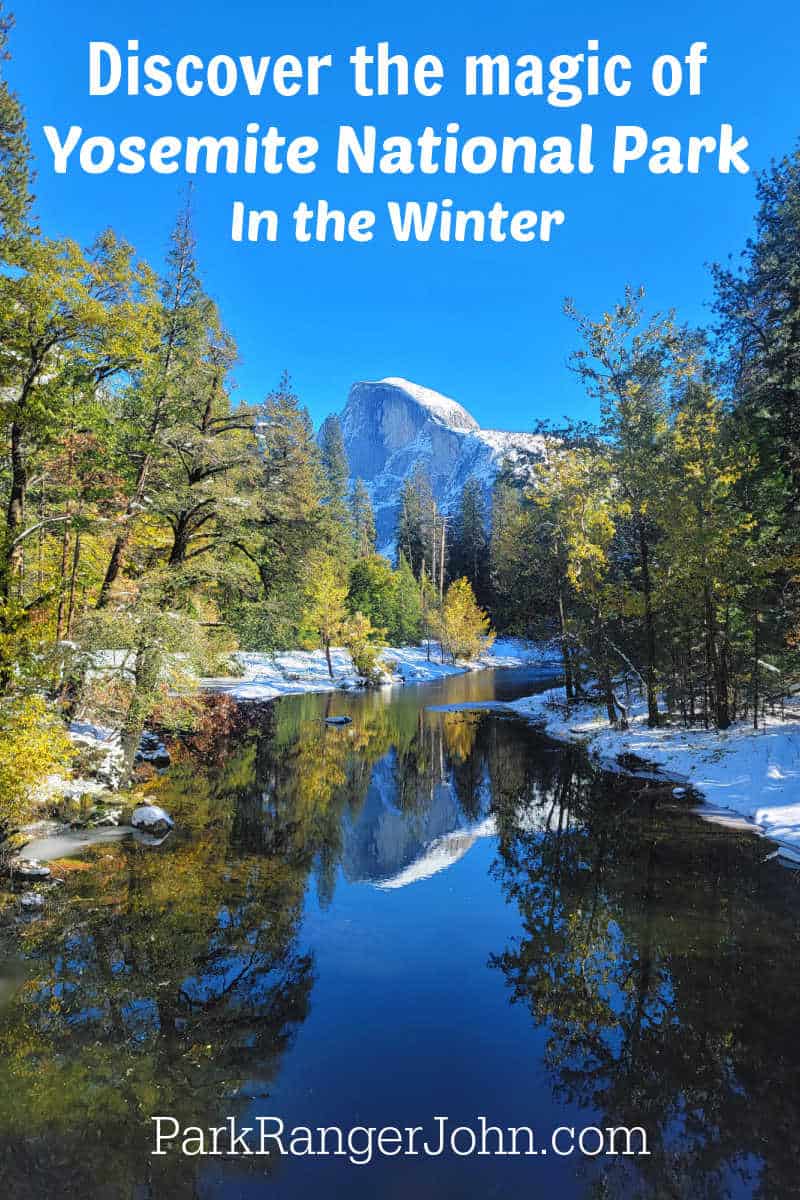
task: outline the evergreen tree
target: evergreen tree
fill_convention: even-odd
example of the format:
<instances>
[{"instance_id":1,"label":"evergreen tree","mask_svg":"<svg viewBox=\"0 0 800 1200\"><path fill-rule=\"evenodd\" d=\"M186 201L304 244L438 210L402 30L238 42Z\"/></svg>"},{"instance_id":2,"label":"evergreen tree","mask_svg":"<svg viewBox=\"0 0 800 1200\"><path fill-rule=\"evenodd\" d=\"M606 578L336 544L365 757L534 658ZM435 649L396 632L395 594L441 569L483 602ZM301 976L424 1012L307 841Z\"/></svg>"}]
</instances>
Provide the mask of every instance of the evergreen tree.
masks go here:
<instances>
[{"instance_id":1,"label":"evergreen tree","mask_svg":"<svg viewBox=\"0 0 800 1200\"><path fill-rule=\"evenodd\" d=\"M470 582L477 596L482 599L488 595L488 543L484 495L482 486L478 480L471 478L466 481L462 489L455 521L449 559L450 570L455 577L465 576Z\"/></svg>"},{"instance_id":2,"label":"evergreen tree","mask_svg":"<svg viewBox=\"0 0 800 1200\"><path fill-rule=\"evenodd\" d=\"M388 560L381 555L373 554L369 557L357 560L350 571L347 605L349 611L354 614L359 612L368 617L374 626L386 630L390 639L394 640L396 636L397 577Z\"/></svg>"},{"instance_id":3,"label":"evergreen tree","mask_svg":"<svg viewBox=\"0 0 800 1200\"><path fill-rule=\"evenodd\" d=\"M180 420L180 399L184 378L192 372L206 328L208 302L200 284L190 209L187 203L172 233L167 259L167 271L161 283L156 335L150 351L126 392L118 426L118 451L120 464L128 470L129 489L97 602L99 609L106 605L122 568L128 544L138 519L146 508L145 499L152 475L161 462L166 444L165 433Z\"/></svg>"},{"instance_id":4,"label":"evergreen tree","mask_svg":"<svg viewBox=\"0 0 800 1200\"><path fill-rule=\"evenodd\" d=\"M258 484L259 469L255 439L255 413L245 406L231 408L229 374L236 357L236 346L228 334L221 328L216 308L208 304L206 331L176 390L175 410L163 440L164 454L155 472L151 510L161 515L169 526L168 564L173 570L201 557L208 571L208 556L222 547L226 566L231 545L237 540L245 513L251 510L251 497Z\"/></svg>"},{"instance_id":5,"label":"evergreen tree","mask_svg":"<svg viewBox=\"0 0 800 1200\"><path fill-rule=\"evenodd\" d=\"M374 513L370 496L362 480L356 478L350 496L350 518L353 534L356 557L365 558L374 553L376 545L376 530Z\"/></svg>"},{"instance_id":6,"label":"evergreen tree","mask_svg":"<svg viewBox=\"0 0 800 1200\"><path fill-rule=\"evenodd\" d=\"M412 480L406 479L402 485L396 535L398 550L404 554L415 575L418 576L424 561L425 547L422 525L422 517L419 497Z\"/></svg>"},{"instance_id":7,"label":"evergreen tree","mask_svg":"<svg viewBox=\"0 0 800 1200\"><path fill-rule=\"evenodd\" d=\"M524 516L521 492L501 470L494 484L492 496L491 529L488 554L492 612L496 626L504 632L521 632L520 622L525 620L523 606L517 585L522 573L523 555L522 535Z\"/></svg>"},{"instance_id":8,"label":"evergreen tree","mask_svg":"<svg viewBox=\"0 0 800 1200\"><path fill-rule=\"evenodd\" d=\"M415 644L419 642L422 633L423 615L421 590L403 553L400 551L398 567L396 573L395 618L392 640L395 645Z\"/></svg>"},{"instance_id":9,"label":"evergreen tree","mask_svg":"<svg viewBox=\"0 0 800 1200\"><path fill-rule=\"evenodd\" d=\"M441 552L441 520L434 498L429 478L422 469L417 469L412 478L404 481L401 494L396 535L398 551L404 554L415 575L419 579L424 564L432 582L437 583L440 574Z\"/></svg>"},{"instance_id":10,"label":"evergreen tree","mask_svg":"<svg viewBox=\"0 0 800 1200\"><path fill-rule=\"evenodd\" d=\"M322 424L319 438L322 464L326 477L325 501L329 504L336 506L338 511L343 511L346 503L349 469L340 421L337 415L329 415Z\"/></svg>"},{"instance_id":11,"label":"evergreen tree","mask_svg":"<svg viewBox=\"0 0 800 1200\"><path fill-rule=\"evenodd\" d=\"M320 454L325 483L323 497L327 520L326 538L332 553L341 564L343 579L354 552L354 539L348 495L349 468L339 418L333 415L326 418L321 427L319 435Z\"/></svg>"},{"instance_id":12,"label":"evergreen tree","mask_svg":"<svg viewBox=\"0 0 800 1200\"><path fill-rule=\"evenodd\" d=\"M237 624L258 646L289 645L297 633L302 614L303 598L317 566L316 557L327 527L323 502L325 479L311 421L293 389L288 373L283 374L277 388L268 395L257 421L257 437L261 459L260 482L254 496L255 514L247 519L247 534L233 543L256 565L260 582L258 594L229 595L228 604Z\"/></svg>"},{"instance_id":13,"label":"evergreen tree","mask_svg":"<svg viewBox=\"0 0 800 1200\"><path fill-rule=\"evenodd\" d=\"M23 113L16 95L11 91L5 78L0 77L0 253L4 259L14 259L17 239L26 232L31 204L30 185L30 150ZM5 11L5 6L0 2L0 66L9 60L8 39L13 26L13 17Z\"/></svg>"},{"instance_id":14,"label":"evergreen tree","mask_svg":"<svg viewBox=\"0 0 800 1200\"><path fill-rule=\"evenodd\" d=\"M741 424L749 430L759 458L761 479L784 478L784 514L796 526L800 503L800 148L759 176L757 192L759 206L756 218L756 232L743 253L739 270L717 265L713 271L716 290L715 306L722 349L728 355L727 374Z\"/></svg>"}]
</instances>

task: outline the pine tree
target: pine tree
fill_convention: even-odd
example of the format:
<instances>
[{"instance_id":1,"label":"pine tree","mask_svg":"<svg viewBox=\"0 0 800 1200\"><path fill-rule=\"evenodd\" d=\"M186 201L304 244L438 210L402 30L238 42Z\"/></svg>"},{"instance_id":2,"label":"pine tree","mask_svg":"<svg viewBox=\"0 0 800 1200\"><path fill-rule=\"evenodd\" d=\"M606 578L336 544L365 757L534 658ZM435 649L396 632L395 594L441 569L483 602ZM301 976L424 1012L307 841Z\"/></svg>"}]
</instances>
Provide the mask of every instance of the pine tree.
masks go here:
<instances>
[{"instance_id":1,"label":"pine tree","mask_svg":"<svg viewBox=\"0 0 800 1200\"><path fill-rule=\"evenodd\" d=\"M482 599L488 595L488 540L486 528L486 511L483 489L479 481L471 478L466 481L463 487L455 520L449 560L451 573L456 577L463 576L469 580L477 596Z\"/></svg>"},{"instance_id":2,"label":"pine tree","mask_svg":"<svg viewBox=\"0 0 800 1200\"><path fill-rule=\"evenodd\" d=\"M492 495L491 529L488 555L491 606L496 626L503 631L520 632L520 622L524 620L524 606L517 585L521 577L523 561L522 534L524 514L520 489L509 481L502 470L496 479Z\"/></svg>"},{"instance_id":3,"label":"pine tree","mask_svg":"<svg viewBox=\"0 0 800 1200\"><path fill-rule=\"evenodd\" d=\"M119 530L114 541L97 603L99 609L106 605L122 568L127 548L137 520L145 508L145 497L153 471L157 469L164 451L164 434L180 417L180 393L185 375L192 371L206 327L208 303L200 285L190 207L188 202L172 231L165 276L161 282L157 334L152 349L125 395L118 442L120 462L128 464L130 480L127 502L119 520Z\"/></svg>"},{"instance_id":4,"label":"pine tree","mask_svg":"<svg viewBox=\"0 0 800 1200\"><path fill-rule=\"evenodd\" d=\"M246 518L246 532L232 543L256 566L260 587L254 596L245 588L241 594L231 593L226 600L227 608L238 628L247 630L251 643L265 649L273 645L288 645L296 638L302 615L303 598L316 568L315 554L324 540L328 522L322 501L325 479L310 417L295 393L288 373L283 374L276 389L268 395L257 419L257 438L261 461L258 484L253 493L253 514Z\"/></svg>"},{"instance_id":5,"label":"pine tree","mask_svg":"<svg viewBox=\"0 0 800 1200\"><path fill-rule=\"evenodd\" d=\"M401 494L396 535L398 550L404 554L416 577L419 578L424 564L432 583L437 584L440 572L441 546L441 530L438 513L429 478L422 470L418 469L411 478L404 481Z\"/></svg>"},{"instance_id":6,"label":"pine tree","mask_svg":"<svg viewBox=\"0 0 800 1200\"><path fill-rule=\"evenodd\" d=\"M374 513L370 496L362 480L356 478L350 496L350 518L353 534L356 558L365 558L374 553L376 545L376 530Z\"/></svg>"},{"instance_id":7,"label":"pine tree","mask_svg":"<svg viewBox=\"0 0 800 1200\"><path fill-rule=\"evenodd\" d=\"M354 540L348 494L349 465L347 459L340 422L337 416L333 415L326 418L320 429L319 436L320 453L325 483L323 497L327 520L326 539L331 550L342 566L344 576L354 553Z\"/></svg>"},{"instance_id":8,"label":"pine tree","mask_svg":"<svg viewBox=\"0 0 800 1200\"><path fill-rule=\"evenodd\" d=\"M329 415L322 424L319 438L322 464L326 478L325 501L343 511L346 502L349 471L340 420L336 415Z\"/></svg>"},{"instance_id":9,"label":"pine tree","mask_svg":"<svg viewBox=\"0 0 800 1200\"><path fill-rule=\"evenodd\" d=\"M722 348L728 355L728 374L740 422L749 429L760 460L760 472L763 479L783 474L785 484L784 514L795 524L800 505L800 148L759 176L755 237L748 242L738 270L717 265L713 271L716 293L715 305Z\"/></svg>"},{"instance_id":10,"label":"pine tree","mask_svg":"<svg viewBox=\"0 0 800 1200\"><path fill-rule=\"evenodd\" d=\"M257 488L260 472L255 443L255 412L246 406L231 407L229 374L237 354L234 341L221 327L215 305L207 305L207 327L176 388L174 410L162 440L164 452L154 472L150 510L162 516L169 528L169 542L166 552L168 566L174 570L202 558L206 573L213 572L208 557L221 548L227 567L231 547L239 538L247 512L252 512L252 497Z\"/></svg>"},{"instance_id":11,"label":"pine tree","mask_svg":"<svg viewBox=\"0 0 800 1200\"><path fill-rule=\"evenodd\" d=\"M422 600L420 588L404 555L401 550L396 575L395 622L392 638L393 642L398 645L416 644L421 638L423 621Z\"/></svg>"},{"instance_id":12,"label":"pine tree","mask_svg":"<svg viewBox=\"0 0 800 1200\"><path fill-rule=\"evenodd\" d=\"M424 540L422 528L422 518L419 497L412 480L406 479L402 485L396 535L398 550L404 554L415 575L418 576L424 561Z\"/></svg>"},{"instance_id":13,"label":"pine tree","mask_svg":"<svg viewBox=\"0 0 800 1200\"><path fill-rule=\"evenodd\" d=\"M4 259L14 259L17 239L26 233L32 199L30 193L30 150L24 117L19 101L4 78L0 78L0 253ZM0 64L9 61L8 38L15 22L0 2Z\"/></svg>"},{"instance_id":14,"label":"pine tree","mask_svg":"<svg viewBox=\"0 0 800 1200\"><path fill-rule=\"evenodd\" d=\"M396 603L397 579L388 560L381 555L373 554L367 558L356 560L350 572L347 605L349 611L354 614L359 612L368 617L374 626L385 629L392 640L396 635Z\"/></svg>"}]
</instances>

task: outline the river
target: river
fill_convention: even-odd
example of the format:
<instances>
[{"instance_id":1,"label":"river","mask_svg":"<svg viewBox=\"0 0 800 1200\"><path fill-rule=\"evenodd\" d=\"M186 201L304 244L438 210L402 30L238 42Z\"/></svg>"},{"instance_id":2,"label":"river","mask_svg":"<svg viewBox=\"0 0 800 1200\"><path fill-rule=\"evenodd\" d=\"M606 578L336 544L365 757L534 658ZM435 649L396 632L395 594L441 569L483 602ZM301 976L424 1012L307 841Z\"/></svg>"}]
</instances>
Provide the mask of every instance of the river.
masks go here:
<instances>
[{"instance_id":1,"label":"river","mask_svg":"<svg viewBox=\"0 0 800 1200\"><path fill-rule=\"evenodd\" d=\"M355 1200L514 1197L785 1197L797 1195L800 1133L799 877L768 857L770 845L749 834L706 824L684 802L640 779L596 771L580 750L551 743L525 723L489 707L545 686L542 670L513 669L454 676L434 684L361 694L287 697L267 706L225 706L143 792L174 815L177 829L157 848L107 839L64 862L43 916L23 920L2 909L4 995L0 1002L0 1191L15 1200L76 1196L113 1200L351 1197ZM556 1127L642 1127L650 1154L641 1157L532 1155L378 1155L361 1166L342 1156L185 1156L179 1146L153 1157L153 1115L205 1130L234 1117L240 1130L272 1115L291 1126L422 1126L434 1144L437 1116L474 1129L480 1115L499 1127L530 1127L545 1150ZM330 715L352 717L348 725L325 725ZM442 705L490 705L457 712Z\"/></svg>"}]
</instances>

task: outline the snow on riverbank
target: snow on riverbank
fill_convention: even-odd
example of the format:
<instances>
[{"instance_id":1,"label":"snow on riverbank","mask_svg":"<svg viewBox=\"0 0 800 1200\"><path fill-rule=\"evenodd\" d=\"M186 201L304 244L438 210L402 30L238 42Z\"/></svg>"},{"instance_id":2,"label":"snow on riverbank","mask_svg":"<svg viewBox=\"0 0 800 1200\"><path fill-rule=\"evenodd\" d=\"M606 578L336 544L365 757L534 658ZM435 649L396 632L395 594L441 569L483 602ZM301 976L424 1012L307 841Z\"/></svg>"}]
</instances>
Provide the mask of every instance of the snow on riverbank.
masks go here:
<instances>
[{"instance_id":1,"label":"snow on riverbank","mask_svg":"<svg viewBox=\"0 0 800 1200\"><path fill-rule=\"evenodd\" d=\"M77 800L87 797L100 798L103 794L118 789L123 772L124 760L120 730L106 727L86 721L72 721L68 729L68 735L80 760L80 768L70 777L55 773L44 778L41 790L42 799L59 799ZM169 754L160 737L145 730L136 757L136 762L150 762L157 766L166 766L169 762Z\"/></svg>"},{"instance_id":2,"label":"snow on riverbank","mask_svg":"<svg viewBox=\"0 0 800 1200\"><path fill-rule=\"evenodd\" d=\"M565 708L563 689L554 689L510 703L509 707L545 728L548 734L559 740L585 743L592 758L602 766L620 770L619 754L631 754L658 766L665 776L687 783L703 795L707 804L700 810L703 815L723 822L730 813L745 818L751 828L777 842L786 856L800 861L800 706L787 706L785 718L766 717L764 727L756 731L751 725L739 724L726 731L672 728L652 730L647 727L645 704L632 704L630 727L626 732L609 729L603 705L586 704Z\"/></svg>"},{"instance_id":3,"label":"snow on riverbank","mask_svg":"<svg viewBox=\"0 0 800 1200\"><path fill-rule=\"evenodd\" d=\"M207 690L226 693L239 700L268 700L287 694L356 689L360 684L348 651L336 647L331 653L334 676L331 680L324 653L320 650L280 652L273 655L241 652L235 656L244 671L242 677L205 679L200 684ZM497 639L491 648L475 662L453 664L439 662L438 646L432 648L430 662L424 646L386 648L381 658L387 670L386 684L421 683L480 669L529 665L553 665L554 671L559 669L559 657L549 646L513 639Z\"/></svg>"}]
</instances>

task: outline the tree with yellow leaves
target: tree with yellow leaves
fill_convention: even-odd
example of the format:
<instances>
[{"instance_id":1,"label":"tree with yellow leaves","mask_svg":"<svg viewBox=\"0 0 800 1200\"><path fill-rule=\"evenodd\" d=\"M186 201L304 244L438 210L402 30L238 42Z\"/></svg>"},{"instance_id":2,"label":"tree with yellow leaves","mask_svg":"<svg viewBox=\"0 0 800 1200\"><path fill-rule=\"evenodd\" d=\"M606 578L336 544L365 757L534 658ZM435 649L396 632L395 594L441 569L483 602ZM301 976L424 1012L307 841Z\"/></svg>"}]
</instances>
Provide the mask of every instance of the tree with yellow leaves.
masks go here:
<instances>
[{"instance_id":1,"label":"tree with yellow leaves","mask_svg":"<svg viewBox=\"0 0 800 1200\"><path fill-rule=\"evenodd\" d=\"M469 581L463 577L453 581L447 589L437 623L437 629L443 652L449 655L454 663L459 659L474 660L493 643L494 635L490 630L490 618L478 604Z\"/></svg>"},{"instance_id":2,"label":"tree with yellow leaves","mask_svg":"<svg viewBox=\"0 0 800 1200\"><path fill-rule=\"evenodd\" d=\"M610 624L623 613L624 595L613 574L612 553L620 510L618 490L609 457L595 448L587 446L573 446L552 452L534 495L535 505L550 526L551 542L560 556L566 583L583 609L577 627L577 635L597 674L603 694L610 724L625 726L626 709L614 693L612 666L614 652L610 636Z\"/></svg>"},{"instance_id":3,"label":"tree with yellow leaves","mask_svg":"<svg viewBox=\"0 0 800 1200\"><path fill-rule=\"evenodd\" d=\"M342 636L347 620L346 601L348 586L341 581L332 560L324 558L314 573L304 624L321 646L325 654L330 677L334 676L331 655L331 646Z\"/></svg>"}]
</instances>

